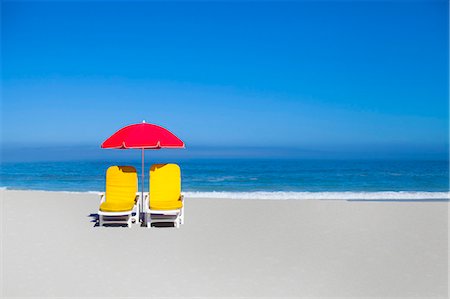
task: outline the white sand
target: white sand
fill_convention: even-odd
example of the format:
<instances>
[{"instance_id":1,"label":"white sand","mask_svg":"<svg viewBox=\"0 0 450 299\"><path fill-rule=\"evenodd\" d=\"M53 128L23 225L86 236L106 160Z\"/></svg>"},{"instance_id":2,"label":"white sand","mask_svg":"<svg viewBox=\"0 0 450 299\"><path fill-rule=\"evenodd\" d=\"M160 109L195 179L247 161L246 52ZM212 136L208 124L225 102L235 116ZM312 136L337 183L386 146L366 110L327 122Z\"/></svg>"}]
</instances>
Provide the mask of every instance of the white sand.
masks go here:
<instances>
[{"instance_id":1,"label":"white sand","mask_svg":"<svg viewBox=\"0 0 450 299\"><path fill-rule=\"evenodd\" d=\"M195 297L370 297L448 297L448 202L387 202L301 201L211 200L188 199L186 203L186 224L179 229L167 228L95 228L90 215L98 210L98 197L93 194L73 194L50 192L0 191L2 215L2 253L3 297Z\"/></svg>"}]
</instances>

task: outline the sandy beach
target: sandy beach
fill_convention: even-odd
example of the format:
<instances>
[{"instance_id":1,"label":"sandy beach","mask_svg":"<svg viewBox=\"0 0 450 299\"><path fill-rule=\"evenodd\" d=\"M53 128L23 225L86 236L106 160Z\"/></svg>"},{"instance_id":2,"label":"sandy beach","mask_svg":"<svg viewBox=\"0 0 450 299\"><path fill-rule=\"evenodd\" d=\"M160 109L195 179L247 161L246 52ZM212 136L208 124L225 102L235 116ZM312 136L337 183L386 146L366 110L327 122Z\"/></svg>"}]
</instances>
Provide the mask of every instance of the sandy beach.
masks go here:
<instances>
[{"instance_id":1,"label":"sandy beach","mask_svg":"<svg viewBox=\"0 0 450 299\"><path fill-rule=\"evenodd\" d=\"M358 202L314 200L260 200L186 199L185 223L180 229L166 228L144 228L137 225L131 228L105 228L93 227L99 200L96 194L1 190L2 225L2 297L252 297L435 297L448 298L448 202Z\"/></svg>"}]
</instances>

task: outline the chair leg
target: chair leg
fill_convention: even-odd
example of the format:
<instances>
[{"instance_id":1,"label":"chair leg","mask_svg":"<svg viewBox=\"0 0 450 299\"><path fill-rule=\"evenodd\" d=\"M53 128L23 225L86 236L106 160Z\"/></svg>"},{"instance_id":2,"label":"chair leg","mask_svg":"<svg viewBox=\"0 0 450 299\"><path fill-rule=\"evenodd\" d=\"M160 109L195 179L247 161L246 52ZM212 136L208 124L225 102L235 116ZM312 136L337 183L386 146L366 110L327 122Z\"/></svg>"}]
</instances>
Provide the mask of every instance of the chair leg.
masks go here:
<instances>
[{"instance_id":1,"label":"chair leg","mask_svg":"<svg viewBox=\"0 0 450 299\"><path fill-rule=\"evenodd\" d=\"M103 224L103 216L101 215L99 215L98 224L99 222L99 226L100 228Z\"/></svg>"},{"instance_id":2,"label":"chair leg","mask_svg":"<svg viewBox=\"0 0 450 299\"><path fill-rule=\"evenodd\" d=\"M145 216L144 217L147 228L151 228L151 218L149 213L145 213Z\"/></svg>"}]
</instances>

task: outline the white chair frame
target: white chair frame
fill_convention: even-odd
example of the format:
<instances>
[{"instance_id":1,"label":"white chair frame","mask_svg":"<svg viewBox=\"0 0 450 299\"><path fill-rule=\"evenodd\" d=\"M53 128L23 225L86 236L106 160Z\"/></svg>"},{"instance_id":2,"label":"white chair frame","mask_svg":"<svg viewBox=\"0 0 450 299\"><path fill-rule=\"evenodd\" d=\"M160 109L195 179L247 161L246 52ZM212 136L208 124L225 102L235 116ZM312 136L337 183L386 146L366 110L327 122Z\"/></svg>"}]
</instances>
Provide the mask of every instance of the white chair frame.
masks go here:
<instances>
[{"instance_id":1,"label":"white chair frame","mask_svg":"<svg viewBox=\"0 0 450 299\"><path fill-rule=\"evenodd\" d=\"M99 208L98 213L98 223L100 227L106 224L126 224L130 228L133 222L139 222L139 209L140 193L136 191L135 204L132 209L128 211L110 212L101 211ZM105 202L106 198L104 193L100 193L100 205Z\"/></svg>"},{"instance_id":2,"label":"white chair frame","mask_svg":"<svg viewBox=\"0 0 450 299\"><path fill-rule=\"evenodd\" d=\"M162 223L173 222L175 228L179 228L184 222L184 196L181 194L180 199L183 205L182 208L173 210L154 210L150 209L149 201L150 199L148 193L144 193L144 206L143 210L145 214L144 219L145 224L149 229L153 223Z\"/></svg>"}]
</instances>

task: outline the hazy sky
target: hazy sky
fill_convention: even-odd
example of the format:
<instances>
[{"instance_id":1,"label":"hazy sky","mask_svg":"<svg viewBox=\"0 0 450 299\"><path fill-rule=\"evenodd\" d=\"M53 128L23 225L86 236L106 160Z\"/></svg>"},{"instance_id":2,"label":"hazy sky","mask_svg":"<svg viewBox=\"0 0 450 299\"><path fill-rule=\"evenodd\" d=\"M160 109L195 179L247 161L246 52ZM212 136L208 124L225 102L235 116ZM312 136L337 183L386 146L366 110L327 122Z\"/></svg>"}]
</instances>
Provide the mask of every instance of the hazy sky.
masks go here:
<instances>
[{"instance_id":1,"label":"hazy sky","mask_svg":"<svg viewBox=\"0 0 450 299\"><path fill-rule=\"evenodd\" d=\"M216 146L299 147L318 150L334 148L353 150L357 148L375 148L446 152L448 141L448 1L354 2L217 3L211 2L177 3L139 2L25 2L3 1L2 6L2 144L68 145L73 144L98 145L119 127L144 120L165 126L185 141L188 146Z\"/></svg>"}]
</instances>

